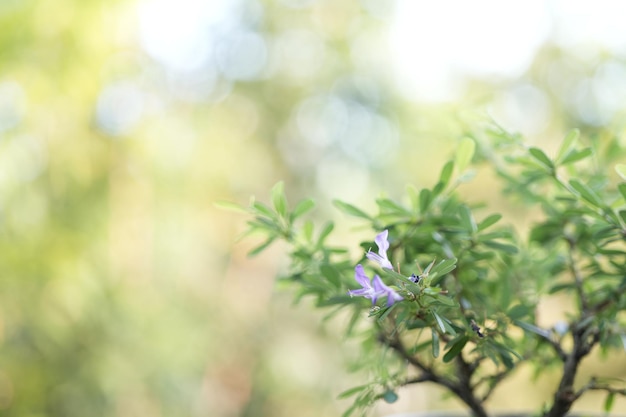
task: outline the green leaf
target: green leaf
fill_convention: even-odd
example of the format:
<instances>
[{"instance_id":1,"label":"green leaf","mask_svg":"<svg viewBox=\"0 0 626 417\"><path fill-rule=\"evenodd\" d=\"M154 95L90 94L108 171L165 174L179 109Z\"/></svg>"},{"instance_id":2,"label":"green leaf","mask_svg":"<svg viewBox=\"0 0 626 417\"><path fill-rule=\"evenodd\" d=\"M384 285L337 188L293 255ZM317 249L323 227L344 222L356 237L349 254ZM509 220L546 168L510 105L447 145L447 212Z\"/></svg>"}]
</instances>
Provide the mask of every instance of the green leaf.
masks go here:
<instances>
[{"instance_id":1,"label":"green leaf","mask_svg":"<svg viewBox=\"0 0 626 417\"><path fill-rule=\"evenodd\" d=\"M333 203L337 208L346 214L356 217L363 218L368 220L372 220L371 216L354 206L348 203L343 202L339 200L334 200Z\"/></svg>"},{"instance_id":2,"label":"green leaf","mask_svg":"<svg viewBox=\"0 0 626 417\"><path fill-rule=\"evenodd\" d=\"M578 139L580 135L580 131L577 129L573 129L568 133L561 144L557 154L556 160L563 164L562 158L571 152L570 151L574 149L577 143Z\"/></svg>"},{"instance_id":3,"label":"green leaf","mask_svg":"<svg viewBox=\"0 0 626 417\"><path fill-rule=\"evenodd\" d=\"M347 294L343 295L333 295L332 297L324 298L319 300L314 304L318 307L325 307L339 305L340 308L342 308L349 304L353 304L362 305L363 299L356 297L351 297ZM314 291L309 291L307 289L303 290L305 295Z\"/></svg>"},{"instance_id":4,"label":"green leaf","mask_svg":"<svg viewBox=\"0 0 626 417\"><path fill-rule=\"evenodd\" d=\"M603 407L605 412L609 413L612 409L614 404L615 393L613 392L609 392L611 393L608 393L606 398L604 402L604 406Z\"/></svg>"},{"instance_id":5,"label":"green leaf","mask_svg":"<svg viewBox=\"0 0 626 417\"><path fill-rule=\"evenodd\" d=\"M624 180L626 181L626 164L618 164L615 166L615 170L620 177Z\"/></svg>"},{"instance_id":6,"label":"green leaf","mask_svg":"<svg viewBox=\"0 0 626 417\"><path fill-rule=\"evenodd\" d=\"M436 273L440 275L443 275L455 269L456 268L457 258L449 258L439 262L430 272L431 274Z\"/></svg>"},{"instance_id":7,"label":"green leaf","mask_svg":"<svg viewBox=\"0 0 626 417\"><path fill-rule=\"evenodd\" d=\"M332 231L334 228L334 224L331 222L329 222L325 224L323 229L322 230L318 239L317 246L320 247L323 245L325 240Z\"/></svg>"},{"instance_id":8,"label":"green leaf","mask_svg":"<svg viewBox=\"0 0 626 417\"><path fill-rule=\"evenodd\" d=\"M258 212L260 214L265 215L265 216L273 219L277 219L276 214L266 205L260 202L255 202L252 204L252 208Z\"/></svg>"},{"instance_id":9,"label":"green leaf","mask_svg":"<svg viewBox=\"0 0 626 417\"><path fill-rule=\"evenodd\" d=\"M402 282L407 282L408 278L405 276L393 270L385 269L383 269L379 274L383 277L390 277L393 279L398 280Z\"/></svg>"},{"instance_id":10,"label":"green leaf","mask_svg":"<svg viewBox=\"0 0 626 417\"><path fill-rule=\"evenodd\" d=\"M265 218L261 217L257 217L253 220L250 220L246 222L248 226L248 230L244 234L244 236L248 236L260 231L264 234L269 235L276 235L280 234L280 228L276 224L269 220Z\"/></svg>"},{"instance_id":11,"label":"green leaf","mask_svg":"<svg viewBox=\"0 0 626 417\"><path fill-rule=\"evenodd\" d=\"M513 323L517 326L523 329L536 334L540 336L545 338L550 337L550 331L541 328L529 323L524 322L517 320L513 320Z\"/></svg>"},{"instance_id":12,"label":"green leaf","mask_svg":"<svg viewBox=\"0 0 626 417\"><path fill-rule=\"evenodd\" d=\"M431 313L436 320L437 323L442 333L444 333L446 332L446 328L442 319L434 310L430 310Z\"/></svg>"},{"instance_id":13,"label":"green leaf","mask_svg":"<svg viewBox=\"0 0 626 417\"><path fill-rule=\"evenodd\" d=\"M556 284L549 288L548 293L548 294L552 294L557 293L557 292L566 290L567 291L573 290L577 287L575 283L567 282L569 283L560 283Z\"/></svg>"},{"instance_id":14,"label":"green leaf","mask_svg":"<svg viewBox=\"0 0 626 417\"><path fill-rule=\"evenodd\" d=\"M306 199L304 200L299 202L291 214L291 219L292 221L314 208L315 204L315 202L311 199Z\"/></svg>"},{"instance_id":15,"label":"green leaf","mask_svg":"<svg viewBox=\"0 0 626 417\"><path fill-rule=\"evenodd\" d=\"M440 174L439 181L442 183L446 185L449 183L454 167L454 161L448 161L444 166Z\"/></svg>"},{"instance_id":16,"label":"green leaf","mask_svg":"<svg viewBox=\"0 0 626 417\"><path fill-rule=\"evenodd\" d=\"M477 226L470 209L466 205L461 205L458 210L462 225L469 232L474 234L477 230Z\"/></svg>"},{"instance_id":17,"label":"green leaf","mask_svg":"<svg viewBox=\"0 0 626 417\"><path fill-rule=\"evenodd\" d=\"M580 150L574 150L570 152L565 156L561 162L562 165L570 164L591 156L593 152L592 148L587 148Z\"/></svg>"},{"instance_id":18,"label":"green leaf","mask_svg":"<svg viewBox=\"0 0 626 417\"><path fill-rule=\"evenodd\" d=\"M320 272L334 287L338 288L341 286L340 277L340 273L337 268L332 265L326 264L322 264L320 267Z\"/></svg>"},{"instance_id":19,"label":"green leaf","mask_svg":"<svg viewBox=\"0 0 626 417\"><path fill-rule=\"evenodd\" d=\"M431 191L425 188L420 191L419 198L420 213L425 214L432 201L432 196Z\"/></svg>"},{"instance_id":20,"label":"green leaf","mask_svg":"<svg viewBox=\"0 0 626 417\"><path fill-rule=\"evenodd\" d=\"M307 242L311 242L313 241L313 237L314 225L312 221L308 220L306 221L305 221L302 227L302 232Z\"/></svg>"},{"instance_id":21,"label":"green leaf","mask_svg":"<svg viewBox=\"0 0 626 417\"><path fill-rule=\"evenodd\" d=\"M272 201L275 211L282 217L286 217L288 209L286 197L284 193L284 182L280 181L274 185L271 191Z\"/></svg>"},{"instance_id":22,"label":"green leaf","mask_svg":"<svg viewBox=\"0 0 626 417\"><path fill-rule=\"evenodd\" d=\"M542 165L550 170L554 170L554 165L553 163L547 155L540 149L535 147L530 147L529 152L533 158L539 162Z\"/></svg>"},{"instance_id":23,"label":"green leaf","mask_svg":"<svg viewBox=\"0 0 626 417\"><path fill-rule=\"evenodd\" d=\"M424 269L423 274L427 275L428 274L429 274L436 261L436 259L432 259L434 260Z\"/></svg>"},{"instance_id":24,"label":"green leaf","mask_svg":"<svg viewBox=\"0 0 626 417\"><path fill-rule=\"evenodd\" d=\"M492 214L484 219L477 225L478 231L481 231L485 229L498 222L502 217L502 215L498 214Z\"/></svg>"},{"instance_id":25,"label":"green leaf","mask_svg":"<svg viewBox=\"0 0 626 417\"><path fill-rule=\"evenodd\" d=\"M442 261L435 266L429 273L429 277L431 280L429 285L437 285L442 279L445 275L456 268L456 264L457 260L456 258L449 258Z\"/></svg>"},{"instance_id":26,"label":"green leaf","mask_svg":"<svg viewBox=\"0 0 626 417\"><path fill-rule=\"evenodd\" d=\"M355 403L346 410L341 416L342 417L349 417L355 412L358 407L358 405L359 404Z\"/></svg>"},{"instance_id":27,"label":"green leaf","mask_svg":"<svg viewBox=\"0 0 626 417\"><path fill-rule=\"evenodd\" d=\"M450 307L455 307L458 305L456 301L452 298L439 294L432 294L434 295L430 295L435 299L436 299L437 303Z\"/></svg>"},{"instance_id":28,"label":"green leaf","mask_svg":"<svg viewBox=\"0 0 626 417\"><path fill-rule=\"evenodd\" d=\"M428 327L428 324L423 320L419 319L415 319L406 322L406 328L410 330L419 328L423 328Z\"/></svg>"},{"instance_id":29,"label":"green leaf","mask_svg":"<svg viewBox=\"0 0 626 417\"><path fill-rule=\"evenodd\" d=\"M268 247L273 243L276 238L276 236L272 236L263 243L258 246L250 251L248 252L248 256L252 257L257 255Z\"/></svg>"},{"instance_id":30,"label":"green leaf","mask_svg":"<svg viewBox=\"0 0 626 417\"><path fill-rule=\"evenodd\" d=\"M521 304L517 304L509 309L506 314L511 320L516 320L526 316L531 313L533 309L525 305Z\"/></svg>"},{"instance_id":31,"label":"green leaf","mask_svg":"<svg viewBox=\"0 0 626 417\"><path fill-rule=\"evenodd\" d=\"M444 184L440 182L439 182L433 187L432 192L433 197L435 197L439 195L445 188Z\"/></svg>"},{"instance_id":32,"label":"green leaf","mask_svg":"<svg viewBox=\"0 0 626 417\"><path fill-rule=\"evenodd\" d=\"M449 362L455 358L456 356L460 354L462 350L465 346L469 339L465 334L455 341L451 347L444 355L443 360L445 363Z\"/></svg>"},{"instance_id":33,"label":"green leaf","mask_svg":"<svg viewBox=\"0 0 626 417\"><path fill-rule=\"evenodd\" d=\"M454 168L454 161L448 161L444 166L440 174L439 181L433 189L433 195L439 195L448 185L452 175Z\"/></svg>"},{"instance_id":34,"label":"green leaf","mask_svg":"<svg viewBox=\"0 0 626 417\"><path fill-rule=\"evenodd\" d=\"M498 231L481 234L478 239L479 242L481 242L499 239L512 240L513 236L511 232L507 230L500 230Z\"/></svg>"},{"instance_id":35,"label":"green leaf","mask_svg":"<svg viewBox=\"0 0 626 417\"><path fill-rule=\"evenodd\" d=\"M496 351L501 361L507 369L512 369L515 365L513 358L514 356L521 360L522 358L519 354L510 348L503 344L496 342L491 339L489 343ZM490 356L496 365L498 362L494 357L490 355Z\"/></svg>"},{"instance_id":36,"label":"green leaf","mask_svg":"<svg viewBox=\"0 0 626 417\"><path fill-rule=\"evenodd\" d=\"M446 332L453 336L456 336L457 333L455 329L452 325L450 321L444 317L441 319L443 319L444 327L446 328Z\"/></svg>"},{"instance_id":37,"label":"green leaf","mask_svg":"<svg viewBox=\"0 0 626 417\"><path fill-rule=\"evenodd\" d=\"M626 201L626 183L621 183L618 185L618 189L624 200Z\"/></svg>"},{"instance_id":38,"label":"green leaf","mask_svg":"<svg viewBox=\"0 0 626 417\"><path fill-rule=\"evenodd\" d=\"M513 255L518 253L518 249L516 246L508 244L501 243L493 240L489 240L482 242L485 246L486 246L508 254Z\"/></svg>"},{"instance_id":39,"label":"green leaf","mask_svg":"<svg viewBox=\"0 0 626 417\"><path fill-rule=\"evenodd\" d=\"M377 319L379 322L383 322L391 312L393 310L400 304L396 303L388 307L383 307L379 310L377 314L370 314L370 316L377 315Z\"/></svg>"},{"instance_id":40,"label":"green leaf","mask_svg":"<svg viewBox=\"0 0 626 417\"><path fill-rule=\"evenodd\" d=\"M432 350L432 354L434 358L438 358L440 351L440 343L438 334L433 327L432 329L431 327L432 340L431 338L432 344L431 342Z\"/></svg>"},{"instance_id":41,"label":"green leaf","mask_svg":"<svg viewBox=\"0 0 626 417\"><path fill-rule=\"evenodd\" d=\"M604 205L599 196L589 187L585 184L578 180L573 179L568 182L576 192L581 195L581 197L591 204L599 208L603 208Z\"/></svg>"},{"instance_id":42,"label":"green leaf","mask_svg":"<svg viewBox=\"0 0 626 417\"><path fill-rule=\"evenodd\" d=\"M468 166L472 159L474 155L475 149L475 142L470 138L465 138L461 140L455 155L455 161L454 163L458 169L459 172L463 172Z\"/></svg>"},{"instance_id":43,"label":"green leaf","mask_svg":"<svg viewBox=\"0 0 626 417\"><path fill-rule=\"evenodd\" d=\"M214 206L220 209L236 212L241 213L248 213L248 209L245 207L235 203L229 201L221 200L214 203Z\"/></svg>"},{"instance_id":44,"label":"green leaf","mask_svg":"<svg viewBox=\"0 0 626 417\"><path fill-rule=\"evenodd\" d=\"M380 209L385 211L391 213L402 215L409 215L412 213L397 203L392 200L388 199L377 199L376 202Z\"/></svg>"},{"instance_id":45,"label":"green leaf","mask_svg":"<svg viewBox=\"0 0 626 417\"><path fill-rule=\"evenodd\" d=\"M356 394L357 393L362 391L366 389L371 385L369 384L364 384L366 385L362 385L355 387L351 388L339 394L338 399L342 399L347 398Z\"/></svg>"},{"instance_id":46,"label":"green leaf","mask_svg":"<svg viewBox=\"0 0 626 417\"><path fill-rule=\"evenodd\" d=\"M514 367L514 363L513 359L508 351L500 349L498 349L499 353L499 355L504 365L507 369L511 369Z\"/></svg>"}]
</instances>

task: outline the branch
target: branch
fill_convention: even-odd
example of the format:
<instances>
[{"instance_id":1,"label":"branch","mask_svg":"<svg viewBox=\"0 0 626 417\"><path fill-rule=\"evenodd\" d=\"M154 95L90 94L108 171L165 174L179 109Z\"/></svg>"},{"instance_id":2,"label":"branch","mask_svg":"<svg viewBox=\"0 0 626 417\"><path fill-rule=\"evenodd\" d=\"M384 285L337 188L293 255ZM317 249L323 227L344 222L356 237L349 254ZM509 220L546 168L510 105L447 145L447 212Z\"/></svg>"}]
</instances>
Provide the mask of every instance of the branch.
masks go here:
<instances>
[{"instance_id":1,"label":"branch","mask_svg":"<svg viewBox=\"0 0 626 417\"><path fill-rule=\"evenodd\" d=\"M576 392L576 399L583 395L587 391L593 390L600 391L604 391L611 394L621 395L626 397L626 388L618 389L606 384L602 384L598 383L595 377L592 377L588 383Z\"/></svg>"},{"instance_id":2,"label":"branch","mask_svg":"<svg viewBox=\"0 0 626 417\"><path fill-rule=\"evenodd\" d=\"M588 301L583 289L583 279L579 269L576 265L575 259L573 254L576 247L576 242L569 236L564 239L567 241L569 247L568 254L568 260L571 272L573 276L575 281L577 294L580 302L581 311L586 312L588 311Z\"/></svg>"},{"instance_id":3,"label":"branch","mask_svg":"<svg viewBox=\"0 0 626 417\"><path fill-rule=\"evenodd\" d=\"M421 375L413 380L407 380L403 385L414 383L430 381L433 382L440 383L439 378L436 377L432 369L423 362L417 357L408 354L404 346L399 338L397 334L391 339L381 336L382 342L394 350L404 359L412 365L419 369L422 373Z\"/></svg>"},{"instance_id":4,"label":"branch","mask_svg":"<svg viewBox=\"0 0 626 417\"><path fill-rule=\"evenodd\" d=\"M381 336L382 341L388 346L396 351L399 355L417 368L422 372L418 377L404 381L403 386L411 383L432 382L444 387L449 391L454 394L468 406L476 417L487 417L487 414L479 398L474 395L473 388L470 384L470 379L474 370L469 363L464 360L461 353L455 357L459 372L457 376L458 381L453 380L439 374L432 368L427 365L417 357L408 354L400 339L396 333L391 337Z\"/></svg>"},{"instance_id":5,"label":"branch","mask_svg":"<svg viewBox=\"0 0 626 417\"><path fill-rule=\"evenodd\" d=\"M620 301L621 298L626 291L626 284L622 284L616 289L612 293L612 297L601 301L593 305L589 310L589 315L595 315L601 313L605 310L611 307Z\"/></svg>"},{"instance_id":6,"label":"branch","mask_svg":"<svg viewBox=\"0 0 626 417\"><path fill-rule=\"evenodd\" d=\"M571 329L574 345L571 352L567 355L567 359L564 363L562 377L557 391L554 396L554 402L550 410L544 415L547 417L560 417L565 415L570 409L573 404L586 389L575 392L573 387L576 374L579 366L583 358L590 352L594 345L598 343L599 339L599 332L595 329L590 328L591 322L584 324L580 323ZM591 340L588 339L591 335Z\"/></svg>"},{"instance_id":7,"label":"branch","mask_svg":"<svg viewBox=\"0 0 626 417\"><path fill-rule=\"evenodd\" d=\"M430 375L424 373L417 377L411 378L410 378L401 383L402 386L404 386L412 384L416 384L426 382L433 382Z\"/></svg>"}]
</instances>

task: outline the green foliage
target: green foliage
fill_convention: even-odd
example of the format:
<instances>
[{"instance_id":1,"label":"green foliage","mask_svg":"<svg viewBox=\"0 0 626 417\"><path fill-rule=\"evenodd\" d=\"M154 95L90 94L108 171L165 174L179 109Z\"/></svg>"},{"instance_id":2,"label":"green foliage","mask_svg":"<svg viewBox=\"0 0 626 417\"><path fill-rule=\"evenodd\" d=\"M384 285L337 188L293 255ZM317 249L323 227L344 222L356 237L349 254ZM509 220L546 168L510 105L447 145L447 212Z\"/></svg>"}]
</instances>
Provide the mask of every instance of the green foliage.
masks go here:
<instances>
[{"instance_id":1,"label":"green foliage","mask_svg":"<svg viewBox=\"0 0 626 417\"><path fill-rule=\"evenodd\" d=\"M373 382L345 391L339 398L355 396L355 403L344 415L367 408L378 399L396 401L395 387L428 380L442 385L460 396L477 415L485 415L483 404L500 381L526 360L539 368L564 362L570 354L578 362L598 343L605 350L626 336L626 326L618 319L626 307L626 183L611 184L609 173L596 167L604 167L594 146L580 147L579 131L574 130L566 136L553 159L541 148L527 146L517 137L498 131L462 139L454 156L445 163L433 188L407 188L409 206L390 198L377 199L378 213L368 213L348 203L335 200L334 205L344 213L355 218L372 230L372 237L384 229L390 234L388 255L395 270L374 268L383 281L404 298L392 305L372 305L368 299L347 296L348 290L357 288L353 277L355 264L364 262L363 257L351 258L349 248L375 248L374 241L351 242L347 248L329 246L324 241L334 227L328 222L315 240L312 222L295 222L314 205L307 199L290 212L281 182L272 189L273 208L254 201L247 209L254 219L249 222L249 232L261 232L266 240L250 254L257 254L279 237L290 244L291 265L285 279L295 285L297 298L313 296L320 308L351 309L353 319L346 332L353 337L364 337L381 343L363 345L363 358L371 358L372 352L381 351L375 364L369 359L363 364L370 372L391 367L398 359L415 367L421 376L412 380L407 375L378 372ZM505 195L541 209L529 230L515 231L516 219L504 219L502 215L463 200L458 193L458 185L467 180L467 168L472 160L489 162L503 181ZM540 298L556 293L568 293L578 308L562 331L541 327L536 320ZM555 402L548 411L553 417L569 409L555 392ZM616 390L611 390L604 407L610 409ZM481 367L486 358L493 366ZM562 378L574 378L565 371ZM624 167L615 168L620 175ZM462 379L457 372L466 372Z\"/></svg>"}]
</instances>

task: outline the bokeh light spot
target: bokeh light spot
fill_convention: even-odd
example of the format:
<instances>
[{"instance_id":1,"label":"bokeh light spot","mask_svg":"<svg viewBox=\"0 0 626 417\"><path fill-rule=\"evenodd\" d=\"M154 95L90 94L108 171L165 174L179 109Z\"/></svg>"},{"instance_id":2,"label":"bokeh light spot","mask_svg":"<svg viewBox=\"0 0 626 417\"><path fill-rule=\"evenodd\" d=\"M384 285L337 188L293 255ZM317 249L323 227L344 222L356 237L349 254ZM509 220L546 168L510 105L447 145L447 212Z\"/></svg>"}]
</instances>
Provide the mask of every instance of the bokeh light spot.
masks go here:
<instances>
[{"instance_id":1,"label":"bokeh light spot","mask_svg":"<svg viewBox=\"0 0 626 417\"><path fill-rule=\"evenodd\" d=\"M0 133L2 133L13 128L19 124L23 117L25 110L25 94L21 86L17 82L11 81L5 81L0 83Z\"/></svg>"},{"instance_id":2,"label":"bokeh light spot","mask_svg":"<svg viewBox=\"0 0 626 417\"><path fill-rule=\"evenodd\" d=\"M118 136L127 133L140 119L143 113L144 101L143 94L135 83L128 81L122 81L108 85L103 89L98 99L96 106L96 120L98 125L104 132L113 136Z\"/></svg>"}]
</instances>

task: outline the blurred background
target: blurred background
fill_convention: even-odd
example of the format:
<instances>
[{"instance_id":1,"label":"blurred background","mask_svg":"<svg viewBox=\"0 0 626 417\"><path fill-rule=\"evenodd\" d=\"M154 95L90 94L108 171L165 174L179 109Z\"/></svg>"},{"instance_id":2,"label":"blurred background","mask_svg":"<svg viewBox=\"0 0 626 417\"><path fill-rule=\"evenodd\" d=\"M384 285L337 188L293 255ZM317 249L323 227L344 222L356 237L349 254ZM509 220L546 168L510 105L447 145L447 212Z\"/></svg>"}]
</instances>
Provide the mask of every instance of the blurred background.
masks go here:
<instances>
[{"instance_id":1,"label":"blurred background","mask_svg":"<svg viewBox=\"0 0 626 417\"><path fill-rule=\"evenodd\" d=\"M215 200L228 200L246 204L251 194L267 202L270 186L283 179L292 202L307 196L318 199L317 217L339 220L339 237L359 224L336 214L329 202L336 197L369 210L380 193L398 197L407 183L430 186L457 140L468 130L493 121L551 150L570 128L581 128L585 137L623 136L626 118L626 4L616 1L374 0L0 0L0 416L46 416L338 416L349 404L336 395L361 381L344 370L351 353L339 337L340 323L321 323L321 315L303 305L292 307L289 291L277 290L274 279L286 262L280 247L251 260L244 255L257 241L235 242L247 218L214 208ZM377 406L373 415L456 407L429 387L401 391L398 404ZM523 370L516 385L493 398L496 409L528 409L528 399L518 393L522 384L540 405L554 381L549 377L530 382ZM480 176L467 190L476 200L489 198L495 185ZM581 407L597 408L605 398L591 396Z\"/></svg>"}]
</instances>

